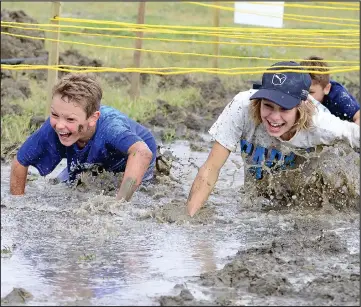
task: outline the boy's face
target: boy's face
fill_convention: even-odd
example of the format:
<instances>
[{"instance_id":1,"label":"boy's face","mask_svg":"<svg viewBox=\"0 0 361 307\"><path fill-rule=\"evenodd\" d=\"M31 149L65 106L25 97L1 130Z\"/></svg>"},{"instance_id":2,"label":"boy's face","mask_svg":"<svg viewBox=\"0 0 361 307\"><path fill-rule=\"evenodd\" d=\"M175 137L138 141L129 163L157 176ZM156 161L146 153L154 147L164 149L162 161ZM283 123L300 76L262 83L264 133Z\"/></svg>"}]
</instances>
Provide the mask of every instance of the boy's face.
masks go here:
<instances>
[{"instance_id":1,"label":"boy's face","mask_svg":"<svg viewBox=\"0 0 361 307\"><path fill-rule=\"evenodd\" d=\"M269 135L275 137L280 137L284 134L290 131L293 127L297 119L297 107L290 110L287 110L268 100L262 99L261 103L260 114L264 125Z\"/></svg>"},{"instance_id":2,"label":"boy's face","mask_svg":"<svg viewBox=\"0 0 361 307\"><path fill-rule=\"evenodd\" d=\"M312 96L318 101L322 103L324 96L328 94L330 90L331 86L330 82L324 89L323 87L318 81L312 80L312 84L309 91Z\"/></svg>"},{"instance_id":3,"label":"boy's face","mask_svg":"<svg viewBox=\"0 0 361 307\"><path fill-rule=\"evenodd\" d=\"M89 131L91 128L96 126L96 122L101 112L97 111L91 116L87 120L86 115L84 110L81 105L75 102L69 101L67 96L62 98L60 94L56 94L53 98L51 106L50 123L51 125L58 135L60 142L65 146L70 146L83 138L85 138L89 135Z\"/></svg>"}]
</instances>

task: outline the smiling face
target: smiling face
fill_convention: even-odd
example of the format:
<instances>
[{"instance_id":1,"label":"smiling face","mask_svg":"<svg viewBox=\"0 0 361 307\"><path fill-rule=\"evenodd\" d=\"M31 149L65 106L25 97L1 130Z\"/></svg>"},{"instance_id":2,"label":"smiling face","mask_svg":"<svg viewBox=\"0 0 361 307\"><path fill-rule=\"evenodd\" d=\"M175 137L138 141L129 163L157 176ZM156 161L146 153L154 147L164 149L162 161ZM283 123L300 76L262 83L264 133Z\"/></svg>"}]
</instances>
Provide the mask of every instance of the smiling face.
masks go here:
<instances>
[{"instance_id":1,"label":"smiling face","mask_svg":"<svg viewBox=\"0 0 361 307\"><path fill-rule=\"evenodd\" d=\"M60 142L65 146L70 146L76 143L81 144L83 147L95 132L96 122L100 115L99 111L94 112L88 119L82 106L78 103L71 101L70 102L68 97L63 97L59 94L55 94L52 101L51 108L50 123L51 125L58 135Z\"/></svg>"},{"instance_id":2,"label":"smiling face","mask_svg":"<svg viewBox=\"0 0 361 307\"><path fill-rule=\"evenodd\" d=\"M317 100L317 101L322 103L323 100L325 95L328 95L331 87L331 85L329 82L324 88L318 81L314 80L312 80L312 84L309 91L310 95Z\"/></svg>"},{"instance_id":3,"label":"smiling face","mask_svg":"<svg viewBox=\"0 0 361 307\"><path fill-rule=\"evenodd\" d=\"M295 132L294 126L296 122L297 118L297 107L290 110L287 110L268 100L262 98L260 110L260 115L263 123L269 135L275 137L280 137L285 140L290 139L290 133L294 131Z\"/></svg>"}]
</instances>

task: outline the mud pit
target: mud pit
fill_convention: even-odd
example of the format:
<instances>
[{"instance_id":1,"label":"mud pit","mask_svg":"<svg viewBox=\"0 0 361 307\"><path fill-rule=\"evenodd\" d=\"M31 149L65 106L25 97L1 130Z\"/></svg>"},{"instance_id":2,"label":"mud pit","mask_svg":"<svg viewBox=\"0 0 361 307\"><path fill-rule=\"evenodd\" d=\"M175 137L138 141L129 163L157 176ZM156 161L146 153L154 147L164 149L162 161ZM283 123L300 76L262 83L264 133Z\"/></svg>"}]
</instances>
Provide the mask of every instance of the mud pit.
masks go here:
<instances>
[{"instance_id":1,"label":"mud pit","mask_svg":"<svg viewBox=\"0 0 361 307\"><path fill-rule=\"evenodd\" d=\"M325 202L314 207L304 206L277 207L265 210L263 205L245 197L243 185L243 168L237 169L236 165L242 165L241 157L233 153L221 173L218 184L207 205L192 219L186 216L184 206L190 186L198 168L207 156L207 152L192 151L187 141L178 141L165 150L174 157L170 177L159 174L152 184L140 188L131 203L119 204L114 199L115 189L105 187L118 184L109 174L89 179L76 189L70 189L61 184L51 184L48 180L62 170L61 166L48 178L39 178L33 169L26 196L22 198L8 195L8 182L9 166L2 165L2 215L2 247L15 245L9 257L2 257L2 277L1 294L3 298L15 288L23 288L33 296L28 304L105 305L117 304L177 306L235 305L359 305L359 212L357 207L350 205L338 206L333 202ZM210 145L205 142L195 144L208 151ZM349 151L349 159L356 163L356 157ZM325 155L320 161L328 161ZM329 151L338 152L339 147Z\"/></svg>"}]
</instances>

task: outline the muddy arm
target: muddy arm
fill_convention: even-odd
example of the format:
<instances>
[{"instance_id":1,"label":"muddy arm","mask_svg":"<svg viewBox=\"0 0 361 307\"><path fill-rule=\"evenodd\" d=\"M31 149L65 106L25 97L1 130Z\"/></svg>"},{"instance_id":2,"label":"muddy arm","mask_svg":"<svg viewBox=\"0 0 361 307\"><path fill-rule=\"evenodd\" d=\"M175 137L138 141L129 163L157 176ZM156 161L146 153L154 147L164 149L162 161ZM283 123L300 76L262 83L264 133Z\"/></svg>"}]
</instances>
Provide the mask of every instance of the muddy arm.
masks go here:
<instances>
[{"instance_id":1,"label":"muddy arm","mask_svg":"<svg viewBox=\"0 0 361 307\"><path fill-rule=\"evenodd\" d=\"M19 163L16 157L15 156L11 166L10 185L10 193L13 195L23 195L25 192L25 187L27 176L28 171L28 167L25 167Z\"/></svg>"},{"instance_id":2,"label":"muddy arm","mask_svg":"<svg viewBox=\"0 0 361 307\"><path fill-rule=\"evenodd\" d=\"M138 187L141 183L144 175L148 168L152 159L153 154L145 143L141 142L137 142L131 146L128 151L128 158L124 175L119 191L116 198L119 200L121 199L130 200L133 194Z\"/></svg>"},{"instance_id":3,"label":"muddy arm","mask_svg":"<svg viewBox=\"0 0 361 307\"><path fill-rule=\"evenodd\" d=\"M220 170L228 158L230 153L230 151L221 145L217 142L215 142L209 155L207 160L204 164L199 170L197 175L193 183L187 202L187 210L189 215L192 216L198 211L207 200L215 185L218 179L219 174Z\"/></svg>"}]
</instances>

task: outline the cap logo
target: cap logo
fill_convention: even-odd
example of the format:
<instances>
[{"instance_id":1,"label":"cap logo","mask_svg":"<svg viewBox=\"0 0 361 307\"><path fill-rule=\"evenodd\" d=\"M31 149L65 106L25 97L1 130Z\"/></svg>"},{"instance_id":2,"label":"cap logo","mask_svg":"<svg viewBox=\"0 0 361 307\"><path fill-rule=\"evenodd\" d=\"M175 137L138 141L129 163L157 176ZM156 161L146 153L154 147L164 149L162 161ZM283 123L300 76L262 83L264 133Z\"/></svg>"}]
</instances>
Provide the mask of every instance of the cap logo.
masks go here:
<instances>
[{"instance_id":1,"label":"cap logo","mask_svg":"<svg viewBox=\"0 0 361 307\"><path fill-rule=\"evenodd\" d=\"M272 84L276 86L280 86L281 85L285 82L287 78L286 75L282 74L274 74L272 78Z\"/></svg>"}]
</instances>

